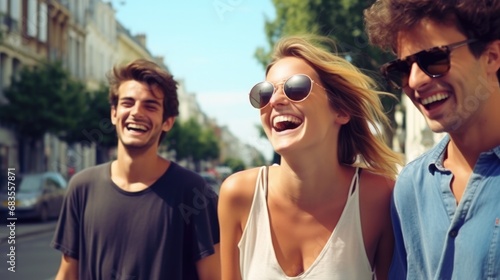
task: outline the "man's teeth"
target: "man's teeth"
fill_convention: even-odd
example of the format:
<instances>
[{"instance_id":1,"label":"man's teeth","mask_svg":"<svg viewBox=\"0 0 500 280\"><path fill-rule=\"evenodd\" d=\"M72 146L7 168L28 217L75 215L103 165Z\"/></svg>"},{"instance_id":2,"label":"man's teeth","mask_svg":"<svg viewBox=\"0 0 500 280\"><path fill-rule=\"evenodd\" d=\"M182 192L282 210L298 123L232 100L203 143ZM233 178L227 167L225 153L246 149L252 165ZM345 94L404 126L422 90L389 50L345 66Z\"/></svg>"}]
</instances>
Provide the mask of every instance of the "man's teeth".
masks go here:
<instances>
[{"instance_id":1,"label":"man's teeth","mask_svg":"<svg viewBox=\"0 0 500 280\"><path fill-rule=\"evenodd\" d=\"M440 93L426 98L421 101L423 102L420 102L424 105L427 105L434 102L438 101L443 100L449 97L449 95L444 93Z\"/></svg>"},{"instance_id":2,"label":"man's teeth","mask_svg":"<svg viewBox=\"0 0 500 280\"><path fill-rule=\"evenodd\" d=\"M285 115L281 115L276 117L273 119L273 124L275 127L278 123L283 122L290 122L296 124L300 124L301 122L302 121L298 118L294 116L289 115L283 116Z\"/></svg>"},{"instance_id":3,"label":"man's teeth","mask_svg":"<svg viewBox=\"0 0 500 280\"><path fill-rule=\"evenodd\" d=\"M143 125L137 124L128 124L127 127L128 129L141 130L146 131L147 129L147 127Z\"/></svg>"}]
</instances>

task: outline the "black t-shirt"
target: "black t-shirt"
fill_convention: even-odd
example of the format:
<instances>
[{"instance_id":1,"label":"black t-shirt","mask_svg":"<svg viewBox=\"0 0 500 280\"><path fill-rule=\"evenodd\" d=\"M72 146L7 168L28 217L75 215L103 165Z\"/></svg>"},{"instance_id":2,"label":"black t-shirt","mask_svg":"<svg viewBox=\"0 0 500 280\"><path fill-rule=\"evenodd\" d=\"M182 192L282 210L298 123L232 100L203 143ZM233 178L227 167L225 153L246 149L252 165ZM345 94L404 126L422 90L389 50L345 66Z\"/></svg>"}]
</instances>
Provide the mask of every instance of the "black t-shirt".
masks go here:
<instances>
[{"instance_id":1,"label":"black t-shirt","mask_svg":"<svg viewBox=\"0 0 500 280\"><path fill-rule=\"evenodd\" d=\"M219 243L219 226L217 218L217 196L206 184L201 176L172 162L166 172L150 187L140 192L125 192L113 183L110 176L111 162L84 170L72 177L52 244L54 248L71 257L79 260L79 277L83 280L105 280L118 279L122 280L155 279L183 280L198 279L195 263L199 260L214 253L214 244Z\"/></svg>"}]
</instances>

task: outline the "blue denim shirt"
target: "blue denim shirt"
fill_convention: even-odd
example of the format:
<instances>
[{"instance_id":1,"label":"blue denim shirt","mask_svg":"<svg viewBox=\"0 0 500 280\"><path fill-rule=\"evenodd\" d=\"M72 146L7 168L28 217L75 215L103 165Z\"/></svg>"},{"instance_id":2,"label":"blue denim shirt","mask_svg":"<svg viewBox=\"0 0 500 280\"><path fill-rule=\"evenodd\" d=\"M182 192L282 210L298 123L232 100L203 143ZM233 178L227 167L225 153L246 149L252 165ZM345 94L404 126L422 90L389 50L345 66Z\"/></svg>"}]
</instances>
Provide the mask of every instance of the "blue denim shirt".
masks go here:
<instances>
[{"instance_id":1,"label":"blue denim shirt","mask_svg":"<svg viewBox=\"0 0 500 280\"><path fill-rule=\"evenodd\" d=\"M474 168L459 205L449 187L453 174L443 166L444 154L450 137L446 136L442 141L429 151L405 166L398 177L394 191L391 212L395 235L395 250L390 275L390 279L463 279L467 280L484 279L500 279L500 146L481 154Z\"/></svg>"}]
</instances>

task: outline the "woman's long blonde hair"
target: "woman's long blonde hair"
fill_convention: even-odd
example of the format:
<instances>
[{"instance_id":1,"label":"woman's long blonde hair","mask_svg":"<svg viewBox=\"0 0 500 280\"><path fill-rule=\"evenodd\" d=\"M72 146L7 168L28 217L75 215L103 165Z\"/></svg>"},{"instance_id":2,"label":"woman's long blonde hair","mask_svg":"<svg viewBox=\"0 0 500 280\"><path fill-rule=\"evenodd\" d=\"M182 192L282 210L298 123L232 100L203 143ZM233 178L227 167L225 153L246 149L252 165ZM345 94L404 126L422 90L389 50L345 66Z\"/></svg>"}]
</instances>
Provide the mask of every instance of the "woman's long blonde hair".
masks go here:
<instances>
[{"instance_id":1,"label":"woman's long blonde hair","mask_svg":"<svg viewBox=\"0 0 500 280\"><path fill-rule=\"evenodd\" d=\"M403 162L402 156L390 149L384 140L380 126L390 127L390 122L383 109L379 96L383 95L392 96L388 93L374 90L377 86L375 81L345 59L337 54L334 41L327 37L311 35L285 37L278 41L275 46L271 63L267 67L266 74L277 61L285 57L295 57L303 59L318 73L322 83L327 90L328 99L331 107L350 116L350 121L341 127L339 135L339 144L338 148L339 162L344 164L364 167L373 172L394 179L398 172L398 166L402 166Z\"/></svg>"}]
</instances>

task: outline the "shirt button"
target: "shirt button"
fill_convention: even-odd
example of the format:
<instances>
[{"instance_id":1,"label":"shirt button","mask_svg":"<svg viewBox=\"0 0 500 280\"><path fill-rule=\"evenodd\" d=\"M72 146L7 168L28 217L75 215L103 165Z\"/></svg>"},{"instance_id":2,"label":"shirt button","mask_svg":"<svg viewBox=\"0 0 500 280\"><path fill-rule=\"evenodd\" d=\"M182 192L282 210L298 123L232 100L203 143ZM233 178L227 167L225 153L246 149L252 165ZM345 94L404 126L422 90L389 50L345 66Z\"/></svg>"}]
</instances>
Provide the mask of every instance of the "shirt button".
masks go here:
<instances>
[{"instance_id":1,"label":"shirt button","mask_svg":"<svg viewBox=\"0 0 500 280\"><path fill-rule=\"evenodd\" d=\"M452 230L449 234L450 237L454 238L458 235L458 231L456 230Z\"/></svg>"}]
</instances>

